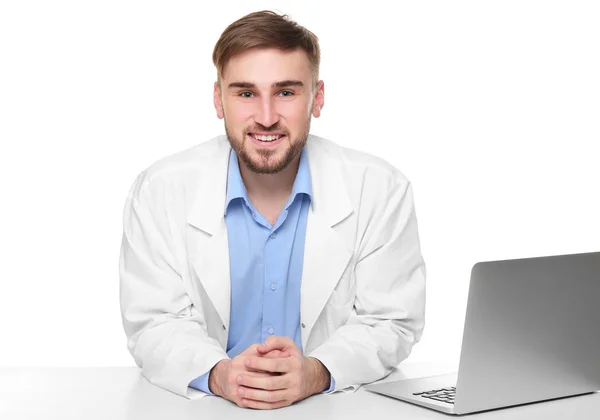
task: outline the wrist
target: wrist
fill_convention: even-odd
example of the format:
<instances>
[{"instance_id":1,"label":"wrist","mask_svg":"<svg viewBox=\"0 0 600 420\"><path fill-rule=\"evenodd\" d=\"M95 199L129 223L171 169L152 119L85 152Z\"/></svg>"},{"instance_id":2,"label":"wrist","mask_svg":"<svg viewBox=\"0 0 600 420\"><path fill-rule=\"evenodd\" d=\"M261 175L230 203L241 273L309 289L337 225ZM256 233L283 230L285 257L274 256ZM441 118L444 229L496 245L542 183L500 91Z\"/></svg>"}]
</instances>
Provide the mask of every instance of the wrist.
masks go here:
<instances>
[{"instance_id":1,"label":"wrist","mask_svg":"<svg viewBox=\"0 0 600 420\"><path fill-rule=\"evenodd\" d=\"M321 363L321 361L313 357L308 357L309 361L312 362L314 375L314 395L326 391L330 386L331 378L330 373L326 367Z\"/></svg>"},{"instance_id":2,"label":"wrist","mask_svg":"<svg viewBox=\"0 0 600 420\"><path fill-rule=\"evenodd\" d=\"M209 377L208 386L209 384L209 390L214 394L218 396L223 396L221 385L220 387L221 382L220 378L223 376L223 372L227 366L229 359L225 359L220 361L210 370Z\"/></svg>"}]
</instances>

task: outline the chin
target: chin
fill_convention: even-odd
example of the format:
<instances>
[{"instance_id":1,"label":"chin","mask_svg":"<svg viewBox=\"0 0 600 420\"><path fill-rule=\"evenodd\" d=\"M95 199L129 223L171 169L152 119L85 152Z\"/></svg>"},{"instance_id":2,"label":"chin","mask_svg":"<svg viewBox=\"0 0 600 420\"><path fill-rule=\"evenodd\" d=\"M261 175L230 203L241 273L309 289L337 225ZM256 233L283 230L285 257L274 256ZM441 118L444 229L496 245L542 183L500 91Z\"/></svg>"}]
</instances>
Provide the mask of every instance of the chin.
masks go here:
<instances>
[{"instance_id":1,"label":"chin","mask_svg":"<svg viewBox=\"0 0 600 420\"><path fill-rule=\"evenodd\" d=\"M270 161L267 163L259 159L252 159L252 165L247 165L250 170L255 173L260 174L275 174L280 172L287 167L289 163L286 163L280 159L275 161Z\"/></svg>"}]
</instances>

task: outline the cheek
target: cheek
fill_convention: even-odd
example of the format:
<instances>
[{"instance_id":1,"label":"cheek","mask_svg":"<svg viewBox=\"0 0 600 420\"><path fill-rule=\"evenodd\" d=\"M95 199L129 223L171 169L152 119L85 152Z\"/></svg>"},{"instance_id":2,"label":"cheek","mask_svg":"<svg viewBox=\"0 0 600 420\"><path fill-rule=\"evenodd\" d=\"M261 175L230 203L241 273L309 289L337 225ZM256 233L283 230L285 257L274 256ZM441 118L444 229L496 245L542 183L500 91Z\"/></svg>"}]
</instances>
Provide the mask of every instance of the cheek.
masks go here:
<instances>
[{"instance_id":1,"label":"cheek","mask_svg":"<svg viewBox=\"0 0 600 420\"><path fill-rule=\"evenodd\" d=\"M280 109L280 115L284 118L288 125L299 126L303 126L306 122L309 117L311 109L309 107L311 105L304 102L299 103L287 103L283 105Z\"/></svg>"},{"instance_id":2,"label":"cheek","mask_svg":"<svg viewBox=\"0 0 600 420\"><path fill-rule=\"evenodd\" d=\"M229 125L243 125L247 124L249 120L251 120L253 113L252 107L246 104L230 104L224 108L226 117Z\"/></svg>"}]
</instances>

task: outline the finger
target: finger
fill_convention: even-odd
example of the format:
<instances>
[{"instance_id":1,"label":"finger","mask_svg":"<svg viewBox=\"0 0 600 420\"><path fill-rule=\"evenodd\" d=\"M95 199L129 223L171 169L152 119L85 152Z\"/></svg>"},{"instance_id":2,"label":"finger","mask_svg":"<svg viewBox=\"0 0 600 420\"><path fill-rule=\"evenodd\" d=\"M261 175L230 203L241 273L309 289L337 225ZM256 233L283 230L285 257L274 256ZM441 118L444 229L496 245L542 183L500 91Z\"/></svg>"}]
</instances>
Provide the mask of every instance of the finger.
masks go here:
<instances>
[{"instance_id":1,"label":"finger","mask_svg":"<svg viewBox=\"0 0 600 420\"><path fill-rule=\"evenodd\" d=\"M245 361L247 358L244 359L244 364L242 367L242 372L246 372L247 373L252 374L255 376L271 376L275 374L270 372L257 369L250 369L246 366ZM254 355L255 358L258 355Z\"/></svg>"},{"instance_id":2,"label":"finger","mask_svg":"<svg viewBox=\"0 0 600 420\"><path fill-rule=\"evenodd\" d=\"M271 375L280 375L280 373L271 372L262 370L257 368L253 368L245 366L245 370L243 370L244 373L248 373L253 374L270 376Z\"/></svg>"},{"instance_id":3,"label":"finger","mask_svg":"<svg viewBox=\"0 0 600 420\"><path fill-rule=\"evenodd\" d=\"M245 387L272 391L276 390L287 389L291 387L291 384L288 375L278 375L258 376L254 376L248 373L249 374L239 374L236 379L238 385Z\"/></svg>"},{"instance_id":4,"label":"finger","mask_svg":"<svg viewBox=\"0 0 600 420\"><path fill-rule=\"evenodd\" d=\"M255 401L259 401L271 403L276 403L291 399L292 398L288 398L289 394L289 390L277 390L273 391L260 389L249 388L243 387L238 387L238 395L243 398Z\"/></svg>"},{"instance_id":5,"label":"finger","mask_svg":"<svg viewBox=\"0 0 600 420\"><path fill-rule=\"evenodd\" d=\"M283 351L289 348L295 348L299 350L295 344L293 340L288 337L280 336L271 336L266 339L264 343L260 345L256 348L260 355L276 349Z\"/></svg>"},{"instance_id":6,"label":"finger","mask_svg":"<svg viewBox=\"0 0 600 420\"><path fill-rule=\"evenodd\" d=\"M254 357L250 357L245 360L245 365L248 370L259 371L263 371L275 373L283 373L291 371L293 365L292 362L292 358L274 358Z\"/></svg>"},{"instance_id":7,"label":"finger","mask_svg":"<svg viewBox=\"0 0 600 420\"><path fill-rule=\"evenodd\" d=\"M260 409L264 410L281 408L292 404L288 401L281 401L274 403L259 401L243 398L242 398L241 402L244 407L255 409Z\"/></svg>"},{"instance_id":8,"label":"finger","mask_svg":"<svg viewBox=\"0 0 600 420\"><path fill-rule=\"evenodd\" d=\"M273 374L268 372L260 371L247 371L244 373L253 377L260 378L267 378L273 376Z\"/></svg>"},{"instance_id":9,"label":"finger","mask_svg":"<svg viewBox=\"0 0 600 420\"><path fill-rule=\"evenodd\" d=\"M287 351L273 350L263 355L262 356L262 357L271 358L282 358L289 357L292 355Z\"/></svg>"}]
</instances>

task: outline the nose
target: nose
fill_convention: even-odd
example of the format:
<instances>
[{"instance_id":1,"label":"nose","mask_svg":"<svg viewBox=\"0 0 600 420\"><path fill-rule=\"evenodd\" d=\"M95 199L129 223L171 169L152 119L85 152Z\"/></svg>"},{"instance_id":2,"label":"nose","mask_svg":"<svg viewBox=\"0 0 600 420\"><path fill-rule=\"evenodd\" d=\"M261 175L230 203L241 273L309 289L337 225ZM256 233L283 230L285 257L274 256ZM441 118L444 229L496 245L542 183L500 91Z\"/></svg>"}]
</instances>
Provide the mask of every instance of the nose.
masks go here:
<instances>
[{"instance_id":1,"label":"nose","mask_svg":"<svg viewBox=\"0 0 600 420\"><path fill-rule=\"evenodd\" d=\"M255 122L265 127L271 127L279 121L279 115L276 108L276 105L273 99L270 95L266 95L261 98L258 110L255 115Z\"/></svg>"}]
</instances>

